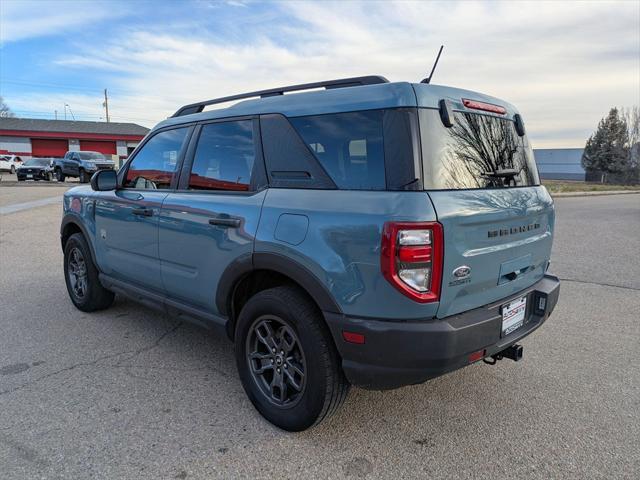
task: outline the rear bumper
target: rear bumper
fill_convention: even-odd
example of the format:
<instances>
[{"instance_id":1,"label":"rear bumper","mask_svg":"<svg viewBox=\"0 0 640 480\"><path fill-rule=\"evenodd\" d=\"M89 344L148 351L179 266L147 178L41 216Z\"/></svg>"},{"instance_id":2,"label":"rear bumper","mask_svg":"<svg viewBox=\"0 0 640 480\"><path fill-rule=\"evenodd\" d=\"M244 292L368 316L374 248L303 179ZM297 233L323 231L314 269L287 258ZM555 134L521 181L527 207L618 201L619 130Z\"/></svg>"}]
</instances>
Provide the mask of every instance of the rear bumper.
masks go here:
<instances>
[{"instance_id":1,"label":"rear bumper","mask_svg":"<svg viewBox=\"0 0 640 480\"><path fill-rule=\"evenodd\" d=\"M515 295L482 307L442 319L432 319L417 321L390 321L355 318L324 312L343 362L343 369L348 379L353 385L369 389L384 390L422 382L470 364L469 355L483 349L485 357L498 353L531 333L546 321L555 307L559 294L560 283L557 277L547 274L537 283ZM527 295L527 308L524 325L505 337L501 337L502 318L500 308L505 302ZM365 344L355 344L344 341L342 331L365 334ZM544 309L539 311L540 298L546 298Z\"/></svg>"}]
</instances>

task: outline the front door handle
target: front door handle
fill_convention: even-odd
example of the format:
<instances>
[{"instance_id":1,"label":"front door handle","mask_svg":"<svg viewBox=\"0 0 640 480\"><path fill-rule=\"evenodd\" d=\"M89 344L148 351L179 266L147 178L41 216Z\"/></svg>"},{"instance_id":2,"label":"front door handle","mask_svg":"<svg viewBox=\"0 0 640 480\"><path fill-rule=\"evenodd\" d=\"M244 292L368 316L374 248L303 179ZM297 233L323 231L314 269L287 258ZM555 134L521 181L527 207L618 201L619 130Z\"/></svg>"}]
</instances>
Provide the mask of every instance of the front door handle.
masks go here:
<instances>
[{"instance_id":1,"label":"front door handle","mask_svg":"<svg viewBox=\"0 0 640 480\"><path fill-rule=\"evenodd\" d=\"M226 217L215 217L209 219L209 224L212 225L222 226L235 228L239 227L241 223L240 219L236 218Z\"/></svg>"},{"instance_id":2,"label":"front door handle","mask_svg":"<svg viewBox=\"0 0 640 480\"><path fill-rule=\"evenodd\" d=\"M149 217L153 215L153 210L145 208L135 208L131 210L134 215L145 216Z\"/></svg>"}]
</instances>

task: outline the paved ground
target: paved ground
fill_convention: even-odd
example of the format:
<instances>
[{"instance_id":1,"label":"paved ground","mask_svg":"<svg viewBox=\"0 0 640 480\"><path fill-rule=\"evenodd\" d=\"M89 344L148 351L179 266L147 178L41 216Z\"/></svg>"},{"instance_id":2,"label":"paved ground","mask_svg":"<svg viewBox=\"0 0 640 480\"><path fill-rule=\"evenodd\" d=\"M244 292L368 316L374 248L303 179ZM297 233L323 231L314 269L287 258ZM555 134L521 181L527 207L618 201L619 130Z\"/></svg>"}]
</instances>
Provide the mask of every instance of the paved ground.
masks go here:
<instances>
[{"instance_id":1,"label":"paved ground","mask_svg":"<svg viewBox=\"0 0 640 480\"><path fill-rule=\"evenodd\" d=\"M384 393L353 390L343 410L318 428L299 434L282 433L260 418L246 398L237 377L230 343L196 327L180 323L121 299L107 312L88 315L75 310L68 299L61 273L62 258L58 242L59 205L51 205L0 216L0 479L43 478L147 478L151 479L348 477L353 478L638 478L640 459L640 194L592 198L570 198L557 200L557 234L551 269L565 279L556 313L545 326L525 341L525 361L516 364L505 360L494 367L478 364L425 384Z\"/></svg>"}]
</instances>

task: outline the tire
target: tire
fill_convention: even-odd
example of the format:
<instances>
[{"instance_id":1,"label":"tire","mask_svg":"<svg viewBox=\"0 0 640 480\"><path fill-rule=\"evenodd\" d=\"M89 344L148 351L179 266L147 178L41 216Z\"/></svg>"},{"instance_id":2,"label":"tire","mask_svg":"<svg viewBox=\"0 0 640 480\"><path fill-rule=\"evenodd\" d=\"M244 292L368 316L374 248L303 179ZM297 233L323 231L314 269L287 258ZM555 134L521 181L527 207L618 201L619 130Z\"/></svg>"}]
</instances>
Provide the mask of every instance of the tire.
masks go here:
<instances>
[{"instance_id":1,"label":"tire","mask_svg":"<svg viewBox=\"0 0 640 480\"><path fill-rule=\"evenodd\" d=\"M235 351L237 367L244 389L252 403L262 416L281 429L289 431L301 431L317 424L335 412L346 399L349 389L349 385L342 370L339 357L330 334L318 309L303 292L292 286L281 286L259 292L248 300L240 313L235 334ZM276 348L275 352L266 347L267 342ZM268 341L270 331L273 342ZM280 373L276 373L278 364Z\"/></svg>"},{"instance_id":2,"label":"tire","mask_svg":"<svg viewBox=\"0 0 640 480\"><path fill-rule=\"evenodd\" d=\"M85 238L80 232L72 235L67 241L64 248L64 276L69 295L74 305L81 311L90 312L108 308L114 300L114 294L102 286L99 280L98 271L92 260L91 253Z\"/></svg>"},{"instance_id":3,"label":"tire","mask_svg":"<svg viewBox=\"0 0 640 480\"><path fill-rule=\"evenodd\" d=\"M85 170L81 169L79 172L79 182L82 183L88 183L89 179Z\"/></svg>"},{"instance_id":4,"label":"tire","mask_svg":"<svg viewBox=\"0 0 640 480\"><path fill-rule=\"evenodd\" d=\"M15 174L16 170L14 165L11 165L10 169L10 173L13 174Z\"/></svg>"},{"instance_id":5,"label":"tire","mask_svg":"<svg viewBox=\"0 0 640 480\"><path fill-rule=\"evenodd\" d=\"M51 182L52 180L52 176L51 172L47 172L45 178L45 179L47 182Z\"/></svg>"},{"instance_id":6,"label":"tire","mask_svg":"<svg viewBox=\"0 0 640 480\"><path fill-rule=\"evenodd\" d=\"M59 168L55 170L56 180L59 182L64 182L66 177L65 176L60 168Z\"/></svg>"}]
</instances>

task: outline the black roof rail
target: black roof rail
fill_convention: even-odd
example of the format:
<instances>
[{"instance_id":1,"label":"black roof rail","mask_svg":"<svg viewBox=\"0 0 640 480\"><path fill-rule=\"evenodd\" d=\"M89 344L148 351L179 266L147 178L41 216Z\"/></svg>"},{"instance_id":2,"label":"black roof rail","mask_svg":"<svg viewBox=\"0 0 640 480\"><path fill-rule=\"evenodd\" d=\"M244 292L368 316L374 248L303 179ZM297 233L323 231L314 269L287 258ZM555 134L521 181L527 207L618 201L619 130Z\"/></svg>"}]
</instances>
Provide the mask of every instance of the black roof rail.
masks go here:
<instances>
[{"instance_id":1,"label":"black roof rail","mask_svg":"<svg viewBox=\"0 0 640 480\"><path fill-rule=\"evenodd\" d=\"M251 92L213 99L186 105L180 108L172 117L177 117L202 112L205 106L237 100L259 97L263 98L273 96L283 95L285 92L289 92L321 88L329 89L386 83L390 82L385 77L379 76L364 76L360 77L356 77L309 83Z\"/></svg>"}]
</instances>

